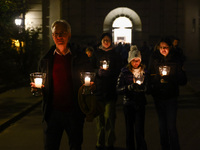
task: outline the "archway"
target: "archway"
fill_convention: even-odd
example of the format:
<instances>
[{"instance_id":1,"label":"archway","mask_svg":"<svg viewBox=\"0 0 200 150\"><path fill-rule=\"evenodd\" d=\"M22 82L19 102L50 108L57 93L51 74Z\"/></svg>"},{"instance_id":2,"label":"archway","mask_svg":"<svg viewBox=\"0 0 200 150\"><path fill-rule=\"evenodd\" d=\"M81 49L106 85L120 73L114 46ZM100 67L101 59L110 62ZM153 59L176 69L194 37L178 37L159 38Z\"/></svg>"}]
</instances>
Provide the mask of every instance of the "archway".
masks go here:
<instances>
[{"instance_id":1,"label":"archway","mask_svg":"<svg viewBox=\"0 0 200 150\"><path fill-rule=\"evenodd\" d=\"M112 30L112 34L115 27L113 29L113 23L116 19L120 17L124 17L128 19L129 19L132 24L132 27L129 27L127 28L131 30L129 32L132 34L131 36L131 40L134 38L133 37L134 30L135 31L142 31L142 25L141 20L137 13L131 9L126 7L121 7L114 9L108 13L104 20L103 29L104 32L111 32ZM130 44L133 42L131 41L132 42Z\"/></svg>"},{"instance_id":2,"label":"archway","mask_svg":"<svg viewBox=\"0 0 200 150\"><path fill-rule=\"evenodd\" d=\"M126 17L119 17L117 18L113 21L112 28L113 35L114 39L114 43L116 44L120 43L124 44L127 43L131 44L132 38L132 23L130 19Z\"/></svg>"}]
</instances>

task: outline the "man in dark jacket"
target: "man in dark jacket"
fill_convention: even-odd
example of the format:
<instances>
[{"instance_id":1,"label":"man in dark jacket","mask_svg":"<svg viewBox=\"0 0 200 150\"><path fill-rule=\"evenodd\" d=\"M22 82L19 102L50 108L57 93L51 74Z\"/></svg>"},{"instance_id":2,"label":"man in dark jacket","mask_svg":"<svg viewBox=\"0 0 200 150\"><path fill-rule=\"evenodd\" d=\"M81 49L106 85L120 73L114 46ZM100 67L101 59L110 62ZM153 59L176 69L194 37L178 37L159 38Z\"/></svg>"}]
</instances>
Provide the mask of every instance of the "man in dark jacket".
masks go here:
<instances>
[{"instance_id":1,"label":"man in dark jacket","mask_svg":"<svg viewBox=\"0 0 200 150\"><path fill-rule=\"evenodd\" d=\"M46 73L46 80L45 84L43 88L43 103L44 121L45 127L44 131L45 135L45 150L59 150L60 143L64 130L67 133L69 141L70 150L81 150L81 147L83 139L83 130L84 116L80 110L77 102L78 90L81 85L80 78L79 74L81 70L81 64L85 64L76 56L76 50L69 46L69 42L71 35L71 28L67 21L62 20L58 20L53 23L51 28L52 30L52 36L55 44L45 56L41 60L40 68L42 72Z\"/></svg>"}]
</instances>

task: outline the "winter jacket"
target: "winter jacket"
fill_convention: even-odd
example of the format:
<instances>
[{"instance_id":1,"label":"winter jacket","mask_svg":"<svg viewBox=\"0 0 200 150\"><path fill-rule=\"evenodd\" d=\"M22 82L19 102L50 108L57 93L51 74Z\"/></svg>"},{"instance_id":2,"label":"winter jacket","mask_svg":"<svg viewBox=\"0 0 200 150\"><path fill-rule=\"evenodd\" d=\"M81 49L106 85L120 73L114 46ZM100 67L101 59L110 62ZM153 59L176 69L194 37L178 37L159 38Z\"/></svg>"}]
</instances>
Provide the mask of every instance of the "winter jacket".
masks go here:
<instances>
[{"instance_id":1,"label":"winter jacket","mask_svg":"<svg viewBox=\"0 0 200 150\"><path fill-rule=\"evenodd\" d=\"M117 97L116 90L116 86L117 78L122 67L122 61L120 55L117 53L116 53L115 49L113 49L106 51L103 50L98 48L98 49L95 50L91 59L92 64L96 72L95 82L96 88L95 94L97 98L97 100L107 100L105 101L112 100L116 100L116 95ZM100 68L101 64L99 62L103 60L106 60L110 62L109 64L109 68L106 70Z\"/></svg>"},{"instance_id":2,"label":"winter jacket","mask_svg":"<svg viewBox=\"0 0 200 150\"><path fill-rule=\"evenodd\" d=\"M42 72L46 73L46 81L43 90L43 110L44 116L43 120L47 120L53 109L52 107L53 95L53 64L54 56L53 54L56 47L54 46L52 46L50 50L47 53L41 60L39 70ZM75 53L77 52L75 49L71 48L70 49L72 57L71 64L71 69L73 81L73 87L72 87L74 90L73 96L73 100L75 104L75 111L79 112L81 113L80 109L78 105L78 99L77 101L78 94L78 90L81 86L82 84L80 78L80 72L83 71L84 58L83 55Z\"/></svg>"},{"instance_id":3,"label":"winter jacket","mask_svg":"<svg viewBox=\"0 0 200 150\"><path fill-rule=\"evenodd\" d=\"M179 95L179 86L181 85L185 85L187 82L187 78L185 73L182 68L182 62L179 56L178 58L174 51L173 53L173 48L166 57L160 54L159 50L156 50L152 55L150 59L148 71L149 73L149 88L150 92L154 98L160 99L164 100L169 98L176 97ZM170 68L169 75L165 76L161 76L159 72L159 67L161 66L169 66Z\"/></svg>"},{"instance_id":4,"label":"winter jacket","mask_svg":"<svg viewBox=\"0 0 200 150\"><path fill-rule=\"evenodd\" d=\"M126 67L125 67L121 69L121 72L118 78L117 82L117 86L116 86L118 94L122 94L123 96L123 104L128 105L145 105L146 103L145 91L146 79L144 80L143 84L139 85L135 83L133 83L133 73Z\"/></svg>"}]
</instances>

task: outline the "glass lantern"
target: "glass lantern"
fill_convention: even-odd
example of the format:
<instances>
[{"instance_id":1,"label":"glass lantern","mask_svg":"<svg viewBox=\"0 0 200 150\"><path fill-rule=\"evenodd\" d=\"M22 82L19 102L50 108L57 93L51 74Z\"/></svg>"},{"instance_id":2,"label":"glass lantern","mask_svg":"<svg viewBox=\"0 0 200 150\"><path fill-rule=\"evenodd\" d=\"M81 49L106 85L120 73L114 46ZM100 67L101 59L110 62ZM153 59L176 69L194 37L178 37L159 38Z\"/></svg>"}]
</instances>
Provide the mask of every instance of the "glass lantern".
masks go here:
<instances>
[{"instance_id":1,"label":"glass lantern","mask_svg":"<svg viewBox=\"0 0 200 150\"><path fill-rule=\"evenodd\" d=\"M107 70L109 67L110 61L106 60L101 60L100 63L101 68L105 70Z\"/></svg>"},{"instance_id":2,"label":"glass lantern","mask_svg":"<svg viewBox=\"0 0 200 150\"><path fill-rule=\"evenodd\" d=\"M169 75L170 71L170 67L168 66L160 66L159 68L159 72L161 76L165 76Z\"/></svg>"},{"instance_id":3,"label":"glass lantern","mask_svg":"<svg viewBox=\"0 0 200 150\"><path fill-rule=\"evenodd\" d=\"M42 94L42 87L45 83L46 77L46 73L38 72L34 72L36 73L32 73L31 72L30 77L31 82L35 84L35 87L33 89L33 95L36 96L41 96Z\"/></svg>"},{"instance_id":4,"label":"glass lantern","mask_svg":"<svg viewBox=\"0 0 200 150\"><path fill-rule=\"evenodd\" d=\"M80 75L81 81L83 85L84 85L82 94L86 94L85 95L89 94L93 94L92 89L91 91L91 86L94 82L95 74L94 72L81 72Z\"/></svg>"},{"instance_id":5,"label":"glass lantern","mask_svg":"<svg viewBox=\"0 0 200 150\"><path fill-rule=\"evenodd\" d=\"M137 76L134 76L133 81L135 83L139 85L143 84L144 80L144 75L142 73Z\"/></svg>"}]
</instances>

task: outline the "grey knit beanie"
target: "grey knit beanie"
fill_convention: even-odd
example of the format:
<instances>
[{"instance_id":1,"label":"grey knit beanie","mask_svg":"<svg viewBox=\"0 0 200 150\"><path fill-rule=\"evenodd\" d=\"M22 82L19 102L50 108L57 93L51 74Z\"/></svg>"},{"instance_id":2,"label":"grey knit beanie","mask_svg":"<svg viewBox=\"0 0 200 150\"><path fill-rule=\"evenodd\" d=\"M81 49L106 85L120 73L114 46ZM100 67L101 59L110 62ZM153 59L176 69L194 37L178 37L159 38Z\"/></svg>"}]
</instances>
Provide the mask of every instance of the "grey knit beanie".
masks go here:
<instances>
[{"instance_id":1,"label":"grey knit beanie","mask_svg":"<svg viewBox=\"0 0 200 150\"><path fill-rule=\"evenodd\" d=\"M132 45L130 48L129 54L128 57L128 63L129 63L135 58L139 58L141 61L141 54L136 45Z\"/></svg>"}]
</instances>

